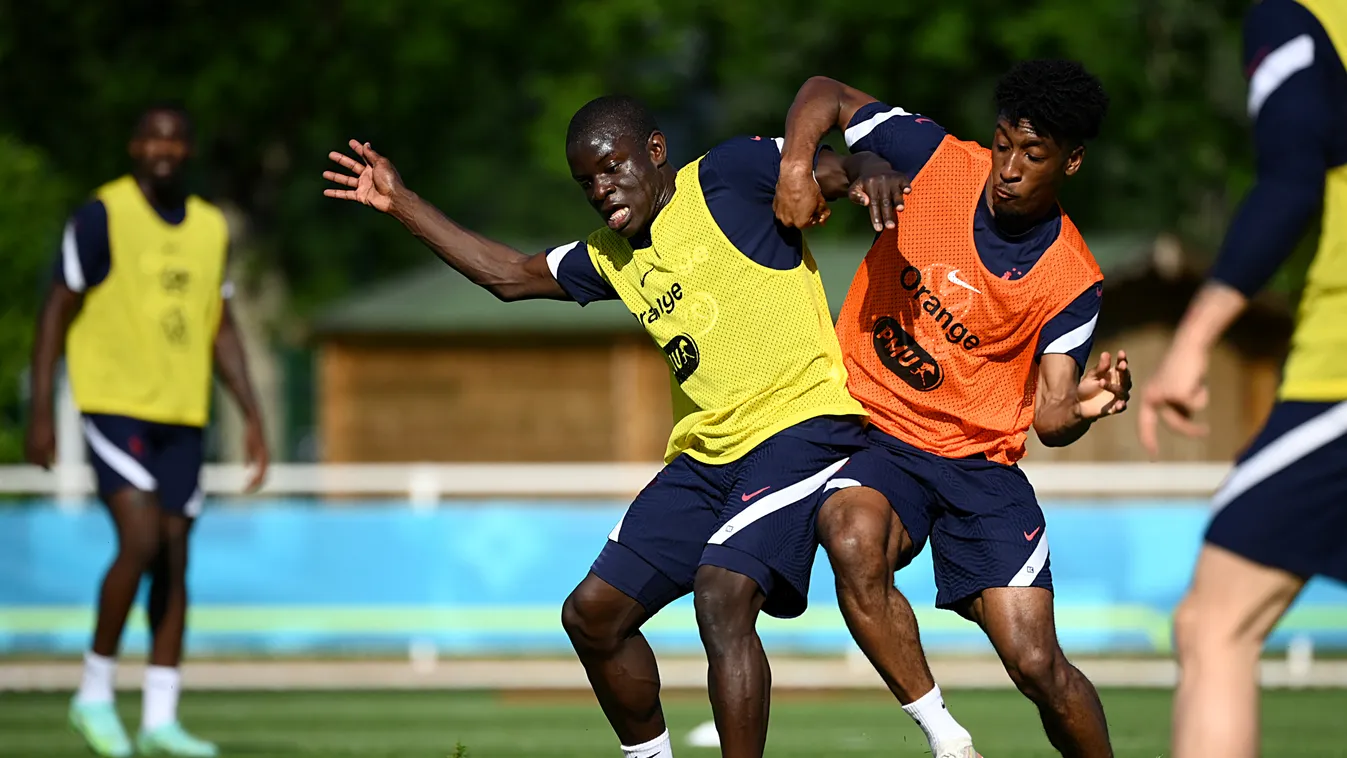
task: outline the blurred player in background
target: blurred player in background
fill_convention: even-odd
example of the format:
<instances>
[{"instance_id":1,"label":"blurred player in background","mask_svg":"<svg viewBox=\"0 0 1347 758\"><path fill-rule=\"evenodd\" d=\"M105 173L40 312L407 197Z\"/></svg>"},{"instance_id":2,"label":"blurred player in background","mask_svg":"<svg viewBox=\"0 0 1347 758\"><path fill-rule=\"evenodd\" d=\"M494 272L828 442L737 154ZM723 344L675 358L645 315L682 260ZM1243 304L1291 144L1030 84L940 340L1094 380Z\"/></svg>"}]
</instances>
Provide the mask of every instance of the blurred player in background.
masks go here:
<instances>
[{"instance_id":1,"label":"blurred player in background","mask_svg":"<svg viewBox=\"0 0 1347 758\"><path fill-rule=\"evenodd\" d=\"M1322 235L1301 299L1299 317L1277 402L1265 424L1214 497L1217 512L1208 528L1189 591L1176 612L1175 629L1181 675L1175 700L1173 755L1180 758L1211 754L1239 758L1259 753L1257 664L1266 637L1311 576L1321 575L1347 581L1347 306L1347 4L1339 0L1264 0L1247 12L1244 55L1250 81L1248 111L1253 120L1258 179L1232 223L1216 264L1180 324L1171 347L1145 392L1139 422L1142 441L1154 456L1158 454L1157 418L1188 436L1205 432L1192 418L1208 401L1205 381L1211 349L1300 241L1316 211L1323 205Z\"/></svg>"},{"instance_id":2,"label":"blurred player in background","mask_svg":"<svg viewBox=\"0 0 1347 758\"><path fill-rule=\"evenodd\" d=\"M839 604L858 644L880 671L898 672L887 684L926 733L936 754L966 745L967 733L950 719L922 655L913 611L893 583L893 571L911 560L931 537L939 607L953 610L981 625L1019 689L1037 705L1050 741L1064 756L1111 756L1106 720L1095 688L1065 657L1056 638L1046 525L1031 485L1018 467L1030 426L1049 447L1067 445L1081 437L1097 419L1123 411L1131 383L1124 353L1102 355L1097 367L1086 370L1101 299L1102 276L1082 237L1058 204L1059 188L1082 164L1086 141L1097 135L1108 104L1100 82L1074 61L1032 61L1015 66L995 89L999 113L990 149L954 138L932 120L886 104L834 80L814 77L802 87L789 113L776 204L780 221L795 228L819 223L829 212L809 172L809 160L823 134L837 126L853 150L871 151L913 179L898 222L874 223L878 237L857 273L837 324L852 393L870 413L869 444L825 485L834 491L820 511L817 529L837 573Z\"/></svg>"},{"instance_id":3,"label":"blurred player in background","mask_svg":"<svg viewBox=\"0 0 1347 758\"><path fill-rule=\"evenodd\" d=\"M185 112L174 107L155 107L141 115L130 144L133 173L100 187L66 224L52 286L39 317L33 363L31 424L27 436L27 460L47 468L54 460L53 391L56 365L64 347L75 401L80 410L99 493L115 523L119 549L102 582L92 648L86 655L82 683L70 709L70 721L99 756L128 756L133 750L113 703L115 662L127 616L145 574L150 576L148 613L153 642L144 683L143 717L136 745L144 755L214 756L216 747L187 733L178 723L179 672L187 607L188 536L204 500L199 481L203 458L203 429L209 417L213 363L247 419L247 457L258 466L249 490L261 484L268 460L259 408L249 381L243 347L228 306L228 285L224 278L229 233L220 210L185 190L182 169L191 151L191 124Z\"/></svg>"},{"instance_id":4,"label":"blurred player in background","mask_svg":"<svg viewBox=\"0 0 1347 758\"><path fill-rule=\"evenodd\" d=\"M842 361L821 282L799 231L777 225L772 206L780 160L780 140L744 137L724 142L679 171L670 163L664 136L644 106L626 97L603 97L583 106L570 123L566 145L572 175L606 225L585 239L529 256L463 229L405 187L392 164L365 144L350 143L362 160L331 154L351 175L328 171L325 177L350 189L328 189L328 196L362 202L395 217L451 266L504 301L545 297L581 303L620 299L665 353L671 369L675 424L666 452L666 466L632 503L585 578L565 602L561 619L627 758L668 758L673 752L660 704L657 660L639 628L665 605L692 591L698 625L710 661L709 690L724 757L762 757L767 731L770 673L754 624L760 612L792 618L805 610L810 571L817 548L814 521L821 487L864 442L861 407L847 392ZM827 151L810 163L827 198L846 196L854 179L876 198L893 175L887 164L863 153L845 160Z\"/></svg>"}]
</instances>

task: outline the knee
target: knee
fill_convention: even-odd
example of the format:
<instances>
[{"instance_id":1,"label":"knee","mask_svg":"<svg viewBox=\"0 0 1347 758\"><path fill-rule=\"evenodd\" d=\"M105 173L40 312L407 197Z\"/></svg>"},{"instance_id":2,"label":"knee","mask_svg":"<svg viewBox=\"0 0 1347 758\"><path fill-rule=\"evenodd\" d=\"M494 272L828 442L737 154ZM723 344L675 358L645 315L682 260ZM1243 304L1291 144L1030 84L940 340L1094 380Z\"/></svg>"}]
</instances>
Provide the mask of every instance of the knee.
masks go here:
<instances>
[{"instance_id":1,"label":"knee","mask_svg":"<svg viewBox=\"0 0 1347 758\"><path fill-rule=\"evenodd\" d=\"M141 568L147 570L154 568L161 559L161 553L163 542L158 533L152 529L142 529L131 531L127 531L122 534L118 550L118 558L132 563Z\"/></svg>"},{"instance_id":2,"label":"knee","mask_svg":"<svg viewBox=\"0 0 1347 758\"><path fill-rule=\"evenodd\" d=\"M592 586L582 582L565 600L562 607L562 625L575 648L581 652L610 653L617 649L626 633L620 617L611 612L611 606Z\"/></svg>"},{"instance_id":3,"label":"knee","mask_svg":"<svg viewBox=\"0 0 1347 758\"><path fill-rule=\"evenodd\" d=\"M753 579L727 570L703 567L699 572L694 592L694 605L698 626L705 646L712 655L739 640L745 639L755 634L755 621L763 599L761 590Z\"/></svg>"},{"instance_id":4,"label":"knee","mask_svg":"<svg viewBox=\"0 0 1347 758\"><path fill-rule=\"evenodd\" d=\"M1070 666L1060 648L1055 645L1046 645L1032 644L1016 650L1004 658L1007 672L1018 689L1032 700L1048 699L1068 686Z\"/></svg>"},{"instance_id":5,"label":"knee","mask_svg":"<svg viewBox=\"0 0 1347 758\"><path fill-rule=\"evenodd\" d=\"M1205 607L1199 599L1189 595L1176 608L1174 619L1173 634L1177 656L1181 665L1191 665L1205 658L1235 654L1257 657L1261 650L1263 640L1243 618L1227 613L1220 608Z\"/></svg>"},{"instance_id":6,"label":"knee","mask_svg":"<svg viewBox=\"0 0 1347 758\"><path fill-rule=\"evenodd\" d=\"M893 574L899 562L900 544L903 530L898 518L884 497L874 490L855 488L840 492L827 502L819 517L820 538L834 569L840 593L883 591L893 585Z\"/></svg>"}]
</instances>

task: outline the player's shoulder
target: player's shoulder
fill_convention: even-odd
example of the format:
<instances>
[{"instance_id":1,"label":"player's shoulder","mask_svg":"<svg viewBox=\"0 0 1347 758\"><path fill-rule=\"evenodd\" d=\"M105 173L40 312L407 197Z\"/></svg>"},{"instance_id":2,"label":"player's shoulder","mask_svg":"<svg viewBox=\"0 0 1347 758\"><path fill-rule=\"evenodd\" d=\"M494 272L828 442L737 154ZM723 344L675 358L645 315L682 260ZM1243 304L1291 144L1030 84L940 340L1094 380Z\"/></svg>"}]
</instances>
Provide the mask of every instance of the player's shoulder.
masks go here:
<instances>
[{"instance_id":1,"label":"player's shoulder","mask_svg":"<svg viewBox=\"0 0 1347 758\"><path fill-rule=\"evenodd\" d=\"M227 229L227 219L222 209L213 202L193 193L187 197L187 211L188 217L206 221L219 225Z\"/></svg>"},{"instance_id":2,"label":"player's shoulder","mask_svg":"<svg viewBox=\"0 0 1347 758\"><path fill-rule=\"evenodd\" d=\"M632 259L633 255L633 248L629 241L614 231L605 226L597 229L589 234L585 240L585 246L590 257L596 261L605 260L616 266Z\"/></svg>"},{"instance_id":3,"label":"player's shoulder","mask_svg":"<svg viewBox=\"0 0 1347 758\"><path fill-rule=\"evenodd\" d=\"M702 156L702 161L712 163L715 167L731 170L767 166L775 167L779 162L784 139L754 135L739 135L725 140L715 145Z\"/></svg>"},{"instance_id":4,"label":"player's shoulder","mask_svg":"<svg viewBox=\"0 0 1347 758\"><path fill-rule=\"evenodd\" d=\"M1057 242L1083 266L1090 270L1095 276L1102 280L1102 271L1088 244L1083 235L1065 211L1060 214L1060 229Z\"/></svg>"},{"instance_id":5,"label":"player's shoulder","mask_svg":"<svg viewBox=\"0 0 1347 758\"><path fill-rule=\"evenodd\" d=\"M887 135L895 132L920 133L932 139L937 139L947 134L945 128L929 116L907 110L903 107L880 101L874 101L863 106L854 113L844 132L844 138L848 146L853 148L866 139Z\"/></svg>"}]
</instances>

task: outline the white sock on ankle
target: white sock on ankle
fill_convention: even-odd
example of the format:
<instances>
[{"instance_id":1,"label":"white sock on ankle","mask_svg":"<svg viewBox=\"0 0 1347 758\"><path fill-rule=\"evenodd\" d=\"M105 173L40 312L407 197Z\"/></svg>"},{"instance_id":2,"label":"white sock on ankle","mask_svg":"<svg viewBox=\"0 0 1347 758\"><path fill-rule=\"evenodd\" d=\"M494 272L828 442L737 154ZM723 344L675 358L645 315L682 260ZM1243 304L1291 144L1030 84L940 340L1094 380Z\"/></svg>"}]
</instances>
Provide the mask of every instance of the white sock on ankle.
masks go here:
<instances>
[{"instance_id":1,"label":"white sock on ankle","mask_svg":"<svg viewBox=\"0 0 1347 758\"><path fill-rule=\"evenodd\" d=\"M957 722L947 708L937 684L930 692L910 704L901 707L917 723L927 737L933 756L938 756L944 751L971 743L971 734Z\"/></svg>"},{"instance_id":2,"label":"white sock on ankle","mask_svg":"<svg viewBox=\"0 0 1347 758\"><path fill-rule=\"evenodd\" d=\"M89 651L85 653L83 672L81 682L76 698L79 703L109 703L113 701L116 664L116 659L102 656Z\"/></svg>"},{"instance_id":3,"label":"white sock on ankle","mask_svg":"<svg viewBox=\"0 0 1347 758\"><path fill-rule=\"evenodd\" d=\"M635 746L621 746L624 758L672 758L673 754L669 732L666 730L662 735L648 742Z\"/></svg>"},{"instance_id":4,"label":"white sock on ankle","mask_svg":"<svg viewBox=\"0 0 1347 758\"><path fill-rule=\"evenodd\" d=\"M180 674L177 668L158 666L149 666L145 672L143 696L142 725L143 730L150 731L174 722L177 718L177 709L180 691Z\"/></svg>"}]
</instances>

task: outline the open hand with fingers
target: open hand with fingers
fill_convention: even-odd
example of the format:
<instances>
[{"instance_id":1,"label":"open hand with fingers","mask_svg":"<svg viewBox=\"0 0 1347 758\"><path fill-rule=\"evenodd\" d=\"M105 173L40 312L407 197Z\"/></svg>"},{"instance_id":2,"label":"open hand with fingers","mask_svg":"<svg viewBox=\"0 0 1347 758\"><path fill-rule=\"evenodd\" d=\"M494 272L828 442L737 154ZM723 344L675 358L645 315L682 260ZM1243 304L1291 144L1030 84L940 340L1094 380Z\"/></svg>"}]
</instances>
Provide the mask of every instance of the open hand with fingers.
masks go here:
<instances>
[{"instance_id":1,"label":"open hand with fingers","mask_svg":"<svg viewBox=\"0 0 1347 758\"><path fill-rule=\"evenodd\" d=\"M868 208L872 226L876 232L897 228L897 214L904 209L905 196L911 192L910 183L906 175L891 168L888 162L881 159L866 159L860 156L852 157L864 161L858 176L849 189L848 196L851 202Z\"/></svg>"},{"instance_id":2,"label":"open hand with fingers","mask_svg":"<svg viewBox=\"0 0 1347 758\"><path fill-rule=\"evenodd\" d=\"M324 178L348 189L325 189L325 196L339 199L356 201L386 213L392 213L397 198L406 194L407 190L392 162L374 151L368 142L362 143L353 139L348 143L360 160L336 151L329 152L329 158L350 173L344 173L330 170L323 173Z\"/></svg>"},{"instance_id":3,"label":"open hand with fingers","mask_svg":"<svg viewBox=\"0 0 1347 758\"><path fill-rule=\"evenodd\" d=\"M1195 421L1195 416L1207 406L1209 395L1205 380L1208 361L1207 352L1197 348L1189 348L1176 343L1161 364L1159 370L1143 391L1138 422L1140 441L1153 459L1159 456L1158 426L1160 421L1179 433L1189 437L1204 436L1208 431L1205 425Z\"/></svg>"},{"instance_id":4,"label":"open hand with fingers","mask_svg":"<svg viewBox=\"0 0 1347 758\"><path fill-rule=\"evenodd\" d=\"M1101 354L1098 364L1087 372L1078 385L1077 392L1081 416L1091 420L1118 414L1126 409L1132 386L1132 379L1125 351L1119 350L1115 361L1108 351Z\"/></svg>"}]
</instances>

